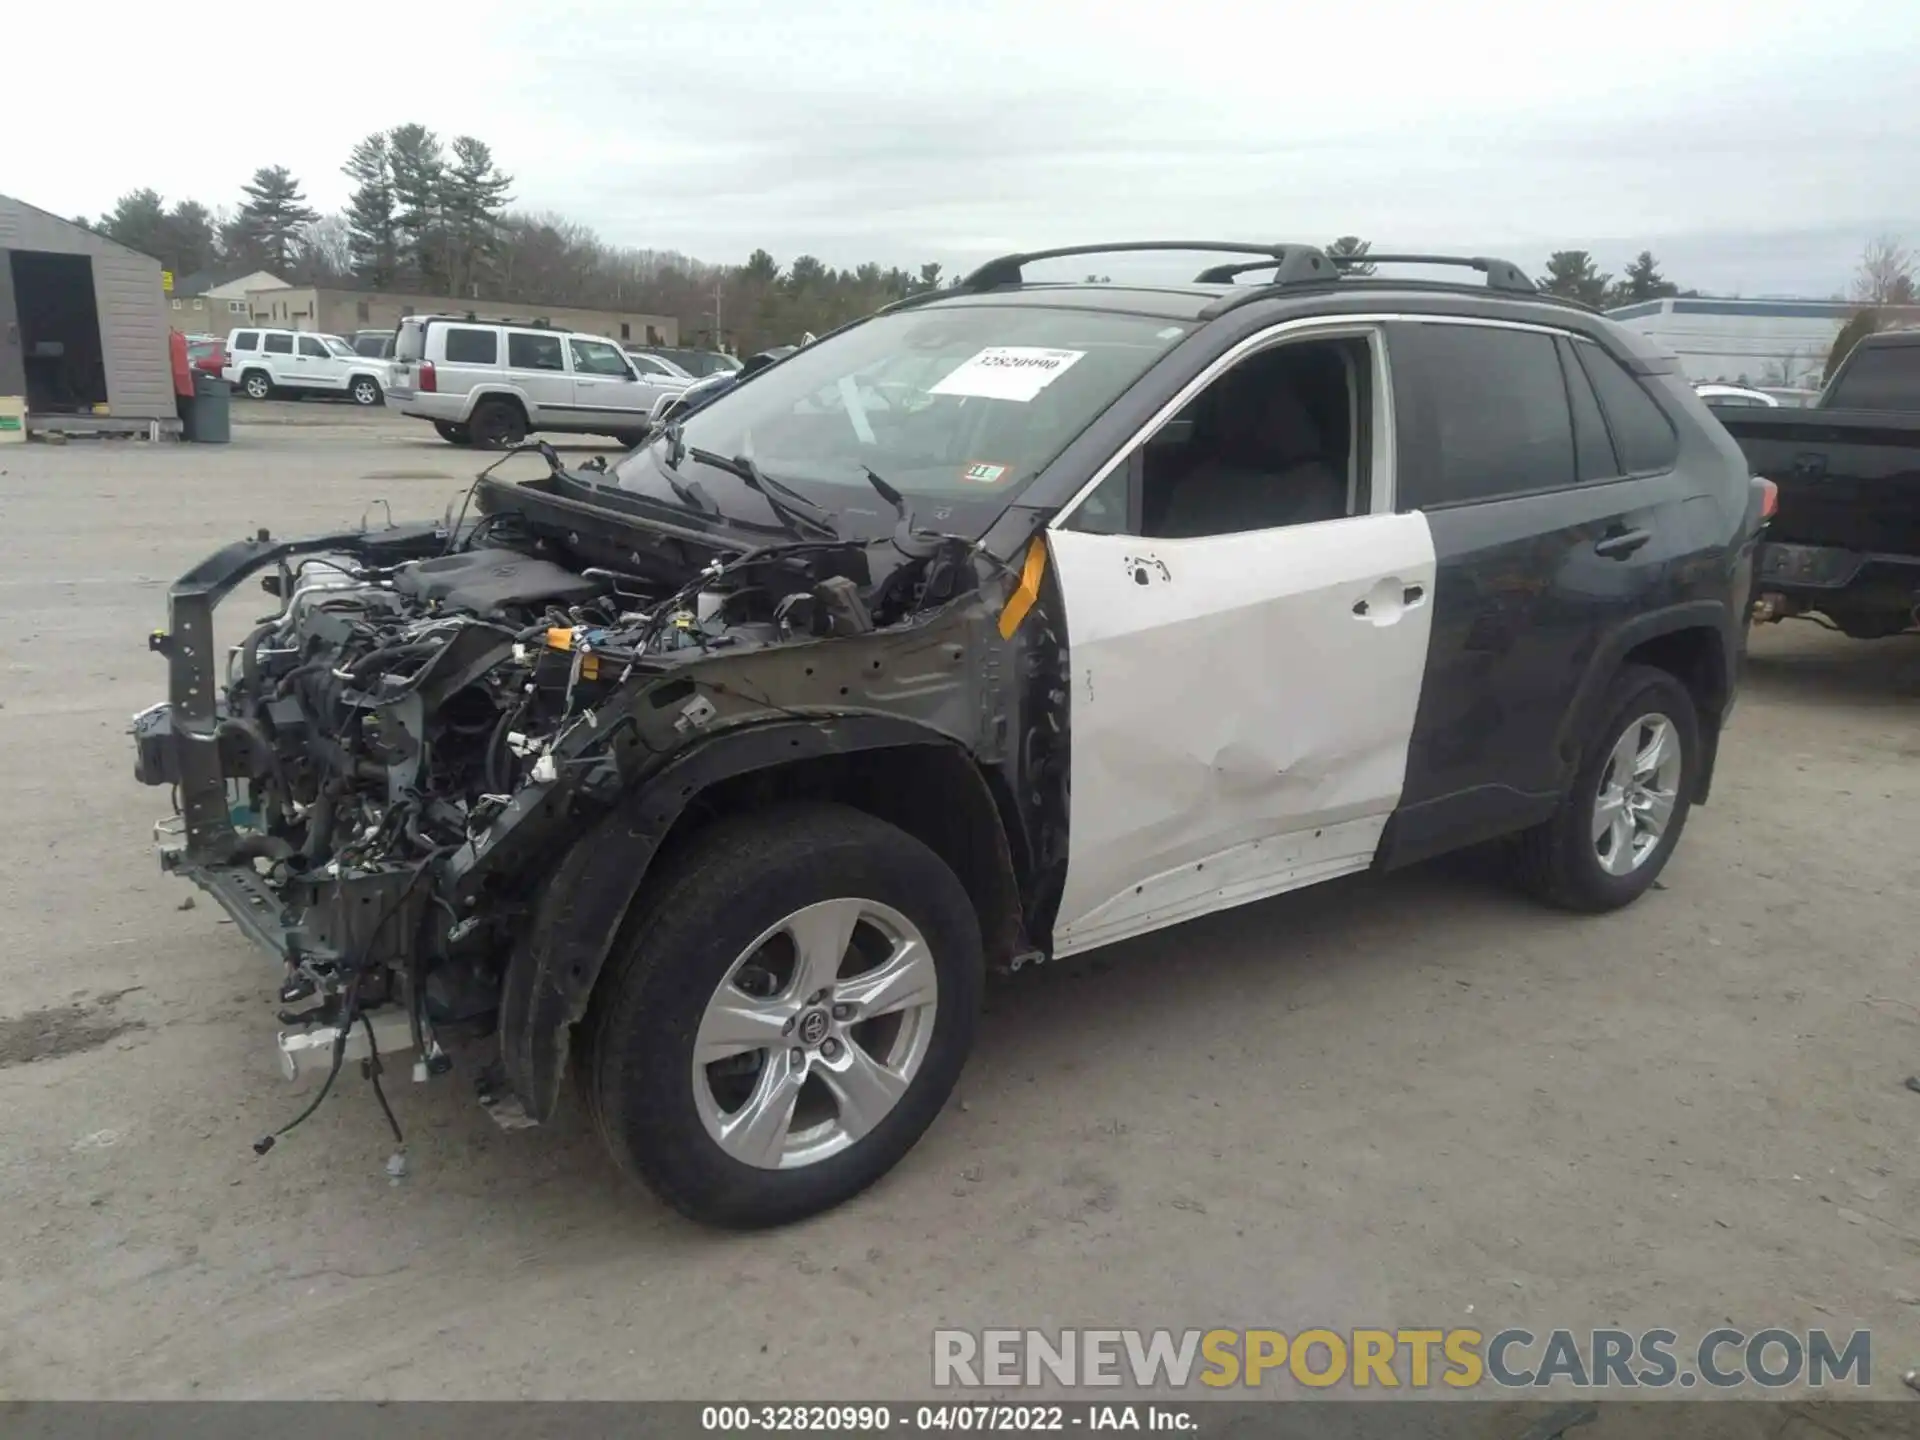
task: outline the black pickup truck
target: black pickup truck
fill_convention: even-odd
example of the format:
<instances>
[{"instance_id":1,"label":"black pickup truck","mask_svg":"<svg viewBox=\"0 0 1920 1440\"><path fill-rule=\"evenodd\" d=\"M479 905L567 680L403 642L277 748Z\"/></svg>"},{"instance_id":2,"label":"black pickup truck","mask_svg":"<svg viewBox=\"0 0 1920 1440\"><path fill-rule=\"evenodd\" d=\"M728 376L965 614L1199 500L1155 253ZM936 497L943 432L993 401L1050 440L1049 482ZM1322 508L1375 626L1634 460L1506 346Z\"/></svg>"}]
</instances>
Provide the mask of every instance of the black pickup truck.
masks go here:
<instances>
[{"instance_id":1,"label":"black pickup truck","mask_svg":"<svg viewBox=\"0 0 1920 1440\"><path fill-rule=\"evenodd\" d=\"M1810 407L1710 406L1750 460L1752 471L1777 485L1777 510L1756 558L1754 619L1765 623L1812 611L1822 614L1849 636L1866 639L1898 634L1920 622L1920 396L1920 330L1881 332L1862 339Z\"/></svg>"}]
</instances>

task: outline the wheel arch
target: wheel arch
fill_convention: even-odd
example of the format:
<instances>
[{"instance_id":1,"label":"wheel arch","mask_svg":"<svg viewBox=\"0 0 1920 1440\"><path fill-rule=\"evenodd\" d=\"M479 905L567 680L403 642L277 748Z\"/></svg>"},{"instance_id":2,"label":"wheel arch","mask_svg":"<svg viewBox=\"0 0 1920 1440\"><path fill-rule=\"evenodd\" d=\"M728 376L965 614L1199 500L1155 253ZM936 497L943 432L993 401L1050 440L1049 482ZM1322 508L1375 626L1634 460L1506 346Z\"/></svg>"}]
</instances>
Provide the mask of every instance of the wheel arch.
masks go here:
<instances>
[{"instance_id":1,"label":"wheel arch","mask_svg":"<svg viewBox=\"0 0 1920 1440\"><path fill-rule=\"evenodd\" d=\"M805 798L837 800L896 825L925 842L953 868L976 906L989 965L1003 963L1026 946L1010 826L1011 798L996 793L996 781L952 738L917 722L886 716L853 715L833 718L767 722L720 734L688 749L630 792L616 808L581 834L544 879L535 907L508 960L500 1004L500 1053L508 1085L533 1122L549 1121L556 1108L573 1038L628 913L659 859L715 819L771 800Z\"/></svg>"},{"instance_id":2,"label":"wheel arch","mask_svg":"<svg viewBox=\"0 0 1920 1440\"><path fill-rule=\"evenodd\" d=\"M503 400L513 404L519 409L524 420L531 424L532 408L524 395L516 387L495 383L482 383L469 392L459 421L452 423L469 424L474 414L483 404L493 400Z\"/></svg>"},{"instance_id":3,"label":"wheel arch","mask_svg":"<svg viewBox=\"0 0 1920 1440\"><path fill-rule=\"evenodd\" d=\"M1669 672L1686 688L1696 704L1703 755L1691 785L1694 804L1705 804L1711 787L1721 727L1732 700L1738 644L1726 605L1717 601L1695 601L1638 616L1608 633L1597 645L1557 739L1565 779L1570 781L1593 727L1600 723L1610 685L1624 666L1639 664Z\"/></svg>"}]
</instances>

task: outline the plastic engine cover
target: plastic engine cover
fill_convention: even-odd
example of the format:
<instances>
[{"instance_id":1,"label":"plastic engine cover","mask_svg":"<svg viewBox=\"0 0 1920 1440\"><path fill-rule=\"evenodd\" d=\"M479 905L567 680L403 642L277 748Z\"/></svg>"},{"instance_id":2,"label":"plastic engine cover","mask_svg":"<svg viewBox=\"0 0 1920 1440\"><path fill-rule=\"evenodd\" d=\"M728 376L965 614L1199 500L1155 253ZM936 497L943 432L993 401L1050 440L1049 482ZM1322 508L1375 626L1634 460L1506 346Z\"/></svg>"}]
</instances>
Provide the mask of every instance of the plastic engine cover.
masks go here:
<instances>
[{"instance_id":1,"label":"plastic engine cover","mask_svg":"<svg viewBox=\"0 0 1920 1440\"><path fill-rule=\"evenodd\" d=\"M604 593L608 587L601 581L585 578L553 562L505 549L483 549L420 561L400 569L393 577L394 589L404 594L492 619L505 618L508 611L554 603L564 606L579 603Z\"/></svg>"}]
</instances>

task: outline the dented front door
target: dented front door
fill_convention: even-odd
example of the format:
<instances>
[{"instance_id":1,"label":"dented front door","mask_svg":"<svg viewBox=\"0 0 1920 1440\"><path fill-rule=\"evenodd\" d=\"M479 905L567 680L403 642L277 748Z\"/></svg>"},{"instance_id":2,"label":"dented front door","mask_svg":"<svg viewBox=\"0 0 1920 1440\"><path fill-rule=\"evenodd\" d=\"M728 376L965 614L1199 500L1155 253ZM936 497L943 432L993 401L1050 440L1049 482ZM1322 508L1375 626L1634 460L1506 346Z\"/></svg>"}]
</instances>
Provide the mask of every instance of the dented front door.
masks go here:
<instances>
[{"instance_id":1,"label":"dented front door","mask_svg":"<svg viewBox=\"0 0 1920 1440\"><path fill-rule=\"evenodd\" d=\"M1367 515L1269 530L1201 538L1152 540L1055 528L1047 536L1066 612L1071 665L1069 863L1054 939L1061 955L1366 867L1400 794L1427 649L1436 562L1426 520L1418 513Z\"/></svg>"}]
</instances>

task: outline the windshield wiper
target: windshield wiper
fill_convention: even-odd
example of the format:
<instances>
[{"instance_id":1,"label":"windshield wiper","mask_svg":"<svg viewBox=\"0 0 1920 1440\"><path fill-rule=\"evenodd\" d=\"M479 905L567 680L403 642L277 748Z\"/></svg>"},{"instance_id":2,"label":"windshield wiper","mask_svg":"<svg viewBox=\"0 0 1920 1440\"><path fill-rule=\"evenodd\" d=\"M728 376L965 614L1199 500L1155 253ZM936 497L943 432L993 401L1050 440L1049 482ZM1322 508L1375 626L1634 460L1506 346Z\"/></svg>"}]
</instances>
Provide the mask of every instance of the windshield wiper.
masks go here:
<instances>
[{"instance_id":1,"label":"windshield wiper","mask_svg":"<svg viewBox=\"0 0 1920 1440\"><path fill-rule=\"evenodd\" d=\"M729 457L697 447L687 447L685 453L694 460L733 475L760 493L789 529L799 533L802 521L823 537L837 540L843 538L830 513L802 494L764 474L748 456Z\"/></svg>"}]
</instances>

